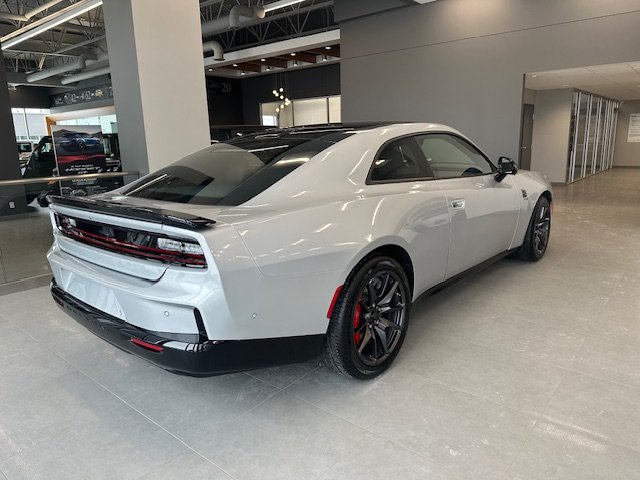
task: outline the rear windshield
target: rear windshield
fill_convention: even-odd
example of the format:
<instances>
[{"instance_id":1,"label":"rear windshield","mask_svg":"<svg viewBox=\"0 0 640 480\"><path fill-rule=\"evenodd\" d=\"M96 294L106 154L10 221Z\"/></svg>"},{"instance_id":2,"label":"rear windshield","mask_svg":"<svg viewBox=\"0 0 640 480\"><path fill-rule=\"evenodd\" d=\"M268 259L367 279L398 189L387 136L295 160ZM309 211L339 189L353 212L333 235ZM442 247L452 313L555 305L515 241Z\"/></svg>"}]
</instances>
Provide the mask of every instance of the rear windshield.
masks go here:
<instances>
[{"instance_id":1,"label":"rear windshield","mask_svg":"<svg viewBox=\"0 0 640 480\"><path fill-rule=\"evenodd\" d=\"M315 130L298 132L280 132L250 135L216 144L187 156L171 165L145 177L141 182L136 182L125 194L130 196L181 203L204 205L239 205L249 200L280 180L315 155L341 140L353 134L352 130Z\"/></svg>"}]
</instances>

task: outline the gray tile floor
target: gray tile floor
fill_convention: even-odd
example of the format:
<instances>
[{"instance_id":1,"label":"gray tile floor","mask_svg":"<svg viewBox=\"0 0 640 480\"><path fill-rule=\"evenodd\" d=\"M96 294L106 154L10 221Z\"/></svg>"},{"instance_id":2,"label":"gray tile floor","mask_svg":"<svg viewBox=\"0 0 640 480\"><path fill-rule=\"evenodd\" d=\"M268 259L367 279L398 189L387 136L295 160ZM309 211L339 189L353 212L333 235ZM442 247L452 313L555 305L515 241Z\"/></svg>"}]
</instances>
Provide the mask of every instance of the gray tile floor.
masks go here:
<instances>
[{"instance_id":1,"label":"gray tile floor","mask_svg":"<svg viewBox=\"0 0 640 480\"><path fill-rule=\"evenodd\" d=\"M204 379L175 376L116 349L83 330L56 308L44 287L0 297L0 478L5 479L176 479L473 479L640 479L640 256L635 253L640 241L640 170L615 170L557 190L552 242L545 260L533 265L506 259L485 272L415 305L407 342L392 369L374 382L351 381L310 363Z\"/></svg>"}]
</instances>

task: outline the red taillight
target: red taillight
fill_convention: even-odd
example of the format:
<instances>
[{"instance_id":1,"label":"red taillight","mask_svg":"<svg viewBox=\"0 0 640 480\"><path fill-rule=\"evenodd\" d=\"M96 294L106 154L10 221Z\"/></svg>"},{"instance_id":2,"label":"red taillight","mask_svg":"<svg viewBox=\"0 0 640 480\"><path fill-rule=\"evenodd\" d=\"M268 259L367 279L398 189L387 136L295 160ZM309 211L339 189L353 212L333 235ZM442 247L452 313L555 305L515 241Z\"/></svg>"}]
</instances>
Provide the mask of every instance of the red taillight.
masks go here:
<instances>
[{"instance_id":1,"label":"red taillight","mask_svg":"<svg viewBox=\"0 0 640 480\"><path fill-rule=\"evenodd\" d=\"M86 244L108 250L163 262L187 266L203 267L207 265L203 250L197 242L190 240L171 238L148 233L71 218L56 213L56 223L60 231L65 235ZM116 238L116 230L121 238L142 238L137 242ZM104 230L109 231L111 236L103 234Z\"/></svg>"},{"instance_id":2,"label":"red taillight","mask_svg":"<svg viewBox=\"0 0 640 480\"><path fill-rule=\"evenodd\" d=\"M159 352L163 351L163 347L162 346L150 343L134 337L132 337L131 340L132 343L139 346L155 352Z\"/></svg>"},{"instance_id":3,"label":"red taillight","mask_svg":"<svg viewBox=\"0 0 640 480\"><path fill-rule=\"evenodd\" d=\"M342 285L338 287L337 287L330 304L327 314L327 318L331 318L334 308L339 296L342 289Z\"/></svg>"}]
</instances>

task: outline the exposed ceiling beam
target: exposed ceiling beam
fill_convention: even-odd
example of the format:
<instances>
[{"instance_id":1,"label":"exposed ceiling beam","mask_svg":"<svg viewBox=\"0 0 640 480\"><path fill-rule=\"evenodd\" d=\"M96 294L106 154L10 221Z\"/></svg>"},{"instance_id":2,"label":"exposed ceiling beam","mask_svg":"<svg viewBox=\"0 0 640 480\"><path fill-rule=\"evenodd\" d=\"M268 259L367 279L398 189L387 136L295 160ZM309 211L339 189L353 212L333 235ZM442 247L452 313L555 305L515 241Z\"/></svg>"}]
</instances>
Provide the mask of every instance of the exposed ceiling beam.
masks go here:
<instances>
[{"instance_id":1,"label":"exposed ceiling beam","mask_svg":"<svg viewBox=\"0 0 640 480\"><path fill-rule=\"evenodd\" d=\"M340 42L340 30L336 28L328 31L304 36L249 48L225 53L225 60L221 61L216 61L211 57L204 58L204 63L206 67L220 67L229 66L235 63L247 62L262 59L260 58L276 57L293 52L333 45Z\"/></svg>"},{"instance_id":2,"label":"exposed ceiling beam","mask_svg":"<svg viewBox=\"0 0 640 480\"><path fill-rule=\"evenodd\" d=\"M284 55L277 56L276 58L284 59L286 60L293 61L297 60L298 61L302 61L308 63L317 63L317 56L313 54L307 53L303 51L299 51L297 52L292 52L288 54Z\"/></svg>"}]
</instances>

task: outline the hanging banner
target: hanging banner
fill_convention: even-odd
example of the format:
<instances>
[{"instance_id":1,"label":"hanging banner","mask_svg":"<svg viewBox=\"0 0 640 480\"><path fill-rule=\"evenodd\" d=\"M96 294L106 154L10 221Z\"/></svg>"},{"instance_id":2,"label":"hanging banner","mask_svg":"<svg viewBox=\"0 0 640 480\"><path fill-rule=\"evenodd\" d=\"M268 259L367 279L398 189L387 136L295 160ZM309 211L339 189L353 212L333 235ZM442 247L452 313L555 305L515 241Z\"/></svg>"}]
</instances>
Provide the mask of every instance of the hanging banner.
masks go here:
<instances>
[{"instance_id":1,"label":"hanging banner","mask_svg":"<svg viewBox=\"0 0 640 480\"><path fill-rule=\"evenodd\" d=\"M633 143L640 142L640 114L630 114L629 117L628 136L627 143Z\"/></svg>"},{"instance_id":2,"label":"hanging banner","mask_svg":"<svg viewBox=\"0 0 640 480\"><path fill-rule=\"evenodd\" d=\"M52 132L58 176L91 174L107 172L107 155L105 155L103 134L100 126L86 125L56 125L52 127ZM121 186L123 181L119 178L115 179L84 179L64 181L60 182L60 195L86 196L105 192Z\"/></svg>"}]
</instances>

